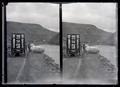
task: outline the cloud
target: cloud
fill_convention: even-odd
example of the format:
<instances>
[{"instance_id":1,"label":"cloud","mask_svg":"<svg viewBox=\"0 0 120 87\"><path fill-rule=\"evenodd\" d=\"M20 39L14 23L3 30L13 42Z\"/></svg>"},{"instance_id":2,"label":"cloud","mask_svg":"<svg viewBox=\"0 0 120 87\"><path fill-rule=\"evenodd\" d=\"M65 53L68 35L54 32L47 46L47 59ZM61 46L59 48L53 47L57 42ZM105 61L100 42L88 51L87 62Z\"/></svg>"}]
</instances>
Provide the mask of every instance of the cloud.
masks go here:
<instances>
[{"instance_id":1,"label":"cloud","mask_svg":"<svg viewBox=\"0 0 120 87\"><path fill-rule=\"evenodd\" d=\"M10 21L14 21L28 23L34 23L39 24L51 30L56 31L58 32L59 30L59 6L57 4L45 3L9 3L7 6L7 20Z\"/></svg>"},{"instance_id":2,"label":"cloud","mask_svg":"<svg viewBox=\"0 0 120 87\"><path fill-rule=\"evenodd\" d=\"M70 4L64 4L63 7L63 21L71 22L80 23L93 24L102 29L106 31L113 32L117 31L116 30L117 25L116 24L116 3L72 3Z\"/></svg>"}]
</instances>

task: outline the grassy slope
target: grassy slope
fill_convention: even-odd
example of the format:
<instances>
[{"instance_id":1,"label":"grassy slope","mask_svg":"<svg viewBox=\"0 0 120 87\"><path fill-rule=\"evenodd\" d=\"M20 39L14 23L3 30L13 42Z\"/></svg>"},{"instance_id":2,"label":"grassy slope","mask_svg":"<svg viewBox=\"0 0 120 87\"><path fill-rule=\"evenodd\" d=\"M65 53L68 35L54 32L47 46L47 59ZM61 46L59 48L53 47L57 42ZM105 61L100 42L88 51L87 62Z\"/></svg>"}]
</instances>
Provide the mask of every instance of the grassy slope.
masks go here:
<instances>
[{"instance_id":1,"label":"grassy slope","mask_svg":"<svg viewBox=\"0 0 120 87\"><path fill-rule=\"evenodd\" d=\"M57 34L52 38L50 39L49 43L52 44L59 45L60 44L59 41L59 34Z\"/></svg>"},{"instance_id":2,"label":"grassy slope","mask_svg":"<svg viewBox=\"0 0 120 87\"><path fill-rule=\"evenodd\" d=\"M73 23L63 22L63 35L64 37L62 38L65 38L67 34L71 34L75 33L76 34L80 34L81 36L81 41L84 42L89 42L93 44L101 44L112 45L116 44L114 43L115 34L107 32L97 28L96 26L88 24L79 24ZM58 45L59 43L59 34L55 32L48 30L40 25L34 24L21 23L15 22L7 22L7 36L9 41L10 41L11 33L16 32L16 33L18 32L25 33L26 38L26 42L38 42L43 43L43 40L45 40L45 43L56 44Z\"/></svg>"},{"instance_id":3,"label":"grassy slope","mask_svg":"<svg viewBox=\"0 0 120 87\"><path fill-rule=\"evenodd\" d=\"M65 38L67 34L75 34L73 33L78 34L80 34L81 38L81 41L84 42L89 42L93 44L100 44L113 45L114 44L113 33L110 33L102 30L93 25L89 24L80 24L65 22L63 22L63 35Z\"/></svg>"},{"instance_id":4,"label":"grassy slope","mask_svg":"<svg viewBox=\"0 0 120 87\"><path fill-rule=\"evenodd\" d=\"M40 25L36 24L21 23L17 22L7 22L7 38L9 39L6 39L10 41L11 37L11 34L14 33L25 33L26 41L27 42L34 42L38 43L36 42L43 43L43 41L44 39L46 44L53 36L57 34L58 33L48 30Z\"/></svg>"}]
</instances>

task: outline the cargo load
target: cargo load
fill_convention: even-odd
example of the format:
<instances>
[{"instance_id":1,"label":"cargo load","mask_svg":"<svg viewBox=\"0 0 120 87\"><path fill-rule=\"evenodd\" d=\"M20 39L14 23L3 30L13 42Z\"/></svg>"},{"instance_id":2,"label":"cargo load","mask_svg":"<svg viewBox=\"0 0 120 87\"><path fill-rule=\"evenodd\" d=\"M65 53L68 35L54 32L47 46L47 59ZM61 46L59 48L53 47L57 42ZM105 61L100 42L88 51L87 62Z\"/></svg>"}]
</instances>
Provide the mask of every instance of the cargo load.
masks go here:
<instances>
[{"instance_id":1,"label":"cargo load","mask_svg":"<svg viewBox=\"0 0 120 87\"><path fill-rule=\"evenodd\" d=\"M12 34L11 45L11 54L12 56L16 56L25 55L25 35L22 33L14 33Z\"/></svg>"},{"instance_id":2,"label":"cargo load","mask_svg":"<svg viewBox=\"0 0 120 87\"><path fill-rule=\"evenodd\" d=\"M67 37L67 52L68 56L80 56L80 35L78 34L68 34Z\"/></svg>"}]
</instances>

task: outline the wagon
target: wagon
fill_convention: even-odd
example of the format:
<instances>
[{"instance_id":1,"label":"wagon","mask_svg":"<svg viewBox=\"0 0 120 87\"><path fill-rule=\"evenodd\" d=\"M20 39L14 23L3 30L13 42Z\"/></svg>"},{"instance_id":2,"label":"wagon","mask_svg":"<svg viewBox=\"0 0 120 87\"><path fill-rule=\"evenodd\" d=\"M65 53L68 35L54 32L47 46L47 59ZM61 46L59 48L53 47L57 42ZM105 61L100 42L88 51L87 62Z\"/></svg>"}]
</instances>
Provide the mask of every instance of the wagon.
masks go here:
<instances>
[{"instance_id":1,"label":"wagon","mask_svg":"<svg viewBox=\"0 0 120 87\"><path fill-rule=\"evenodd\" d=\"M80 43L80 34L67 34L67 55L70 56L80 56L80 46L81 48Z\"/></svg>"},{"instance_id":2,"label":"wagon","mask_svg":"<svg viewBox=\"0 0 120 87\"><path fill-rule=\"evenodd\" d=\"M24 33L12 33L11 44L11 55L14 56L18 56L25 55L25 37Z\"/></svg>"}]
</instances>

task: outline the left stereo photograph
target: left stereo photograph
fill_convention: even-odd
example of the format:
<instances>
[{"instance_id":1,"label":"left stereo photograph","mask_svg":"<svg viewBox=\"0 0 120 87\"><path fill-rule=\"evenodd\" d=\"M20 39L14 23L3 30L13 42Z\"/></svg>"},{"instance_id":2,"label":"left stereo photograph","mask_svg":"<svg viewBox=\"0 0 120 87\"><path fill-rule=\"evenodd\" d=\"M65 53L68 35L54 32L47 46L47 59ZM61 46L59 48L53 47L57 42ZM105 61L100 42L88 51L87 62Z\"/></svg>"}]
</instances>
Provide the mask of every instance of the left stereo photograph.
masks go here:
<instances>
[{"instance_id":1,"label":"left stereo photograph","mask_svg":"<svg viewBox=\"0 0 120 87\"><path fill-rule=\"evenodd\" d=\"M7 43L6 44L7 50L6 59L7 63L5 68L7 69L7 83L19 83L46 84L53 84L58 83L61 78L60 63L60 54L59 35L59 4L49 3L8 3L6 6L6 23L6 39Z\"/></svg>"}]
</instances>

